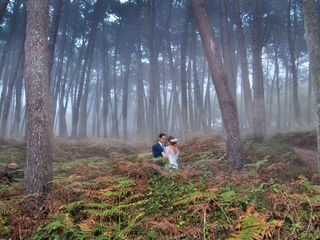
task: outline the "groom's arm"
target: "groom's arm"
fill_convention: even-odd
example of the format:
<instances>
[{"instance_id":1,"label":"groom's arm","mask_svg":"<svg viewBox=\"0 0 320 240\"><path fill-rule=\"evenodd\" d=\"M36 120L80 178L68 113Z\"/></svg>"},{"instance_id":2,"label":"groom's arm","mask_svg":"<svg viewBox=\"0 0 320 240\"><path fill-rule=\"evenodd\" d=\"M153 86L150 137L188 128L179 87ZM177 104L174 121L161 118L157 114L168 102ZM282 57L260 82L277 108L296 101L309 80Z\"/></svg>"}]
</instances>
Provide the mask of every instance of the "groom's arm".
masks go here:
<instances>
[{"instance_id":1,"label":"groom's arm","mask_svg":"<svg viewBox=\"0 0 320 240\"><path fill-rule=\"evenodd\" d=\"M152 149L153 157L158 157L159 156L158 152L159 154L156 143L155 145L152 146Z\"/></svg>"}]
</instances>

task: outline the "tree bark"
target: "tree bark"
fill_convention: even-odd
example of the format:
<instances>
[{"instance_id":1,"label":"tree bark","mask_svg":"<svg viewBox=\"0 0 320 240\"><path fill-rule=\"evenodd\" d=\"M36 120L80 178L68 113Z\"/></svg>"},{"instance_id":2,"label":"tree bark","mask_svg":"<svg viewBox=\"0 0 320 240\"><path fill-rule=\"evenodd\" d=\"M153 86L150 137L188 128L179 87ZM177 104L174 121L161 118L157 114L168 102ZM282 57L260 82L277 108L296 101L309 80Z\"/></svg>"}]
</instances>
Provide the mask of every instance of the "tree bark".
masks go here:
<instances>
[{"instance_id":1,"label":"tree bark","mask_svg":"<svg viewBox=\"0 0 320 240\"><path fill-rule=\"evenodd\" d=\"M54 60L54 52L55 50L57 37L60 19L60 16L62 4L63 1L61 0L57 0L53 2L55 3L55 4L52 22L49 34L49 42L48 46L49 50L49 86L54 87L52 86L51 85L51 78L52 68ZM55 116L54 114L53 117Z\"/></svg>"},{"instance_id":2,"label":"tree bark","mask_svg":"<svg viewBox=\"0 0 320 240\"><path fill-rule=\"evenodd\" d=\"M129 49L128 57L127 55L125 66L124 80L123 91L123 104L122 108L123 126L123 135L126 140L128 136L128 104L129 86L130 67L131 63L131 52Z\"/></svg>"},{"instance_id":3,"label":"tree bark","mask_svg":"<svg viewBox=\"0 0 320 240\"><path fill-rule=\"evenodd\" d=\"M150 139L154 139L153 138L156 134L156 89L155 80L156 82L155 75L155 56L156 58L155 49L154 37L155 17L155 1L153 0L148 0L149 22L150 20L149 27L149 39L150 61L150 77L149 96L148 117L149 131L149 135Z\"/></svg>"},{"instance_id":4,"label":"tree bark","mask_svg":"<svg viewBox=\"0 0 320 240\"><path fill-rule=\"evenodd\" d=\"M244 160L240 138L237 108L227 84L228 79L226 74L224 71L221 58L215 39L214 34L211 29L205 9L203 0L191 0L193 10L203 45L206 56L212 76L213 82L215 86L219 102L226 134L226 139L227 157L231 162L234 169L239 169L243 166Z\"/></svg>"},{"instance_id":5,"label":"tree bark","mask_svg":"<svg viewBox=\"0 0 320 240\"><path fill-rule=\"evenodd\" d=\"M227 0L219 0L220 10L221 39L222 39L223 64L228 78L228 85L235 102L236 102L236 80L234 74L234 69L232 61L231 52L230 34L229 31L227 8Z\"/></svg>"},{"instance_id":6,"label":"tree bark","mask_svg":"<svg viewBox=\"0 0 320 240\"><path fill-rule=\"evenodd\" d=\"M51 131L52 127L51 111L49 87L48 45L48 22L49 0L28 0L27 5L27 25L25 47L25 73L24 73L26 85L26 140L27 144L26 157L26 165L23 190L24 194L29 194L34 193L41 194L49 192L52 178L52 135Z\"/></svg>"},{"instance_id":7,"label":"tree bark","mask_svg":"<svg viewBox=\"0 0 320 240\"><path fill-rule=\"evenodd\" d=\"M139 34L139 41L137 47L137 62L138 66L137 81L137 135L141 137L144 137L146 128L145 127L145 116L144 95L143 72L142 74L142 63L141 34Z\"/></svg>"},{"instance_id":8,"label":"tree bark","mask_svg":"<svg viewBox=\"0 0 320 240\"><path fill-rule=\"evenodd\" d=\"M263 77L262 58L261 60L262 54L263 41L262 38L262 1L254 1L253 12L252 42L253 46L252 55L253 89L253 105L254 109L253 124L253 137L256 139L263 139L266 135L266 114L265 107L264 88Z\"/></svg>"},{"instance_id":9,"label":"tree bark","mask_svg":"<svg viewBox=\"0 0 320 240\"><path fill-rule=\"evenodd\" d=\"M318 22L319 17L318 12L314 9L316 9L316 4L314 0L303 0L304 19L304 23L306 34L307 44L309 55L309 62L310 66L312 83L316 101L317 130L318 159L318 171L320 175L320 37L319 39L320 34L319 21Z\"/></svg>"},{"instance_id":10,"label":"tree bark","mask_svg":"<svg viewBox=\"0 0 320 240\"><path fill-rule=\"evenodd\" d=\"M301 114L299 103L298 94L298 76L296 63L295 48L295 42L294 38L296 38L292 35L291 16L291 5L292 1L290 0L288 1L287 30L288 38L289 56L291 67L292 76L293 84L292 94L293 100L293 111L294 109L295 122L297 126L301 126L302 125ZM297 14L295 9L295 15Z\"/></svg>"},{"instance_id":11,"label":"tree bark","mask_svg":"<svg viewBox=\"0 0 320 240\"><path fill-rule=\"evenodd\" d=\"M109 51L107 43L108 42L104 39L103 43L102 44L102 52L101 56L102 60L102 67L103 89L102 98L103 96L102 111L102 119L103 137L106 138L108 137L108 128L107 123L109 108L110 91L109 80L109 74L108 76L109 68ZM104 30L105 34L106 34L105 28Z\"/></svg>"},{"instance_id":12,"label":"tree bark","mask_svg":"<svg viewBox=\"0 0 320 240\"><path fill-rule=\"evenodd\" d=\"M235 3L236 18L237 32L238 47L239 49L241 68L242 80L243 90L245 105L246 113L249 126L249 128L252 132L253 120L253 110L252 93L251 91L249 79L248 64L247 54L243 29L242 22L240 14L240 0L236 0Z\"/></svg>"},{"instance_id":13,"label":"tree bark","mask_svg":"<svg viewBox=\"0 0 320 240\"><path fill-rule=\"evenodd\" d=\"M187 42L188 36L189 18L187 15L186 17L181 38L181 112L182 116L183 132L189 129L188 114L188 110L187 105L188 107L187 94L187 71L186 67L187 59Z\"/></svg>"}]
</instances>

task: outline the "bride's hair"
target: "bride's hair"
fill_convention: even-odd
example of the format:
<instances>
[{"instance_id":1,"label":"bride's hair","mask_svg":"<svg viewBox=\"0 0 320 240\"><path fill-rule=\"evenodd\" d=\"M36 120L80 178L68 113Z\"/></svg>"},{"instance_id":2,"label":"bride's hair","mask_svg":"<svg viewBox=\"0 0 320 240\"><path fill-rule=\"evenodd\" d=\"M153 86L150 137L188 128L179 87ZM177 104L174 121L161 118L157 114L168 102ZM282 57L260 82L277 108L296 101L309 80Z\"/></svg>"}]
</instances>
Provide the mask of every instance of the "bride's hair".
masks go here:
<instances>
[{"instance_id":1,"label":"bride's hair","mask_svg":"<svg viewBox=\"0 0 320 240\"><path fill-rule=\"evenodd\" d=\"M173 136L169 136L168 138L168 142L173 145L175 145L177 143L177 139Z\"/></svg>"}]
</instances>

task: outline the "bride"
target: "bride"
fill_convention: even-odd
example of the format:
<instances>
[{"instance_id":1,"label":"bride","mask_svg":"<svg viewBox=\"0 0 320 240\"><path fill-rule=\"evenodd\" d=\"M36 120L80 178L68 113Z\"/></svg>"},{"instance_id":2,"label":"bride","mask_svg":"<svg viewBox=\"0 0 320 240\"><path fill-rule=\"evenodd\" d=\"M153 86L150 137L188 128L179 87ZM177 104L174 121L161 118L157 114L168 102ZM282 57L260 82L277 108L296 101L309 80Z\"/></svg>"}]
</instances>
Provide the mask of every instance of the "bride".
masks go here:
<instances>
[{"instance_id":1,"label":"bride","mask_svg":"<svg viewBox=\"0 0 320 240\"><path fill-rule=\"evenodd\" d=\"M171 136L169 136L168 139L168 145L165 149L165 153L164 154L169 160L170 165L174 168L177 169L178 169L178 166L177 161L179 157L180 152L177 146L174 145L177 143L177 139L175 137Z\"/></svg>"}]
</instances>

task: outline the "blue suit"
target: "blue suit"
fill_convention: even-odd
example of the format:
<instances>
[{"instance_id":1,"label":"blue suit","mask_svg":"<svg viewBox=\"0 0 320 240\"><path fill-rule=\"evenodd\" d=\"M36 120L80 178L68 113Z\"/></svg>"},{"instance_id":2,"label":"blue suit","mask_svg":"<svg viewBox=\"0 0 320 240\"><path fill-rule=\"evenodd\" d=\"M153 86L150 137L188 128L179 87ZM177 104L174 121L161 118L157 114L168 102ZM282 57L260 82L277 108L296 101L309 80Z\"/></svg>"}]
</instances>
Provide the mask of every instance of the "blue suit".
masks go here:
<instances>
[{"instance_id":1,"label":"blue suit","mask_svg":"<svg viewBox=\"0 0 320 240\"><path fill-rule=\"evenodd\" d=\"M161 148L163 147L159 144L161 143L156 143L158 144L154 144L152 147L152 151L154 159L155 158L159 157L163 157L162 154L163 151L164 153L164 148Z\"/></svg>"}]
</instances>

